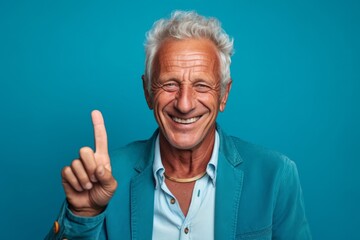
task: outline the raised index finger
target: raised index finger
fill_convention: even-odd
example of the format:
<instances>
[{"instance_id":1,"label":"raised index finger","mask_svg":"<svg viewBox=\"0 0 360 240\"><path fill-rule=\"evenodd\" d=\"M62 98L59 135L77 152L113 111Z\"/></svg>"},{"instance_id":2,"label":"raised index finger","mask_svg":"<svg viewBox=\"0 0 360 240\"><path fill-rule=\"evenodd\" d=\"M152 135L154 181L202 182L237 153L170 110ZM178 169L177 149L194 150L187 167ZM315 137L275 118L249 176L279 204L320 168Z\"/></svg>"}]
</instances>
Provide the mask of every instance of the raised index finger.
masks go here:
<instances>
[{"instance_id":1,"label":"raised index finger","mask_svg":"<svg viewBox=\"0 0 360 240\"><path fill-rule=\"evenodd\" d=\"M91 112L92 118L92 119L94 131L95 145L96 153L102 155L108 155L108 146L107 135L103 117L100 111L96 110L95 110Z\"/></svg>"}]
</instances>

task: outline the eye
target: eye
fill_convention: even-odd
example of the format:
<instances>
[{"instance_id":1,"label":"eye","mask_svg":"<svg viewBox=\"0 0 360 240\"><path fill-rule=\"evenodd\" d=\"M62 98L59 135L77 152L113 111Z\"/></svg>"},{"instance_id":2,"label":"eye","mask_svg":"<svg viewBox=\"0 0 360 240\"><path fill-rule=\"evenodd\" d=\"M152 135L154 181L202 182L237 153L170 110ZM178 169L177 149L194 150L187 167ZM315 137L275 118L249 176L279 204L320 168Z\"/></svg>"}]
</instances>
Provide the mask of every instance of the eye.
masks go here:
<instances>
[{"instance_id":1,"label":"eye","mask_svg":"<svg viewBox=\"0 0 360 240\"><path fill-rule=\"evenodd\" d=\"M209 85L202 83L197 83L194 85L194 89L198 92L203 93L210 91L212 89Z\"/></svg>"},{"instance_id":2,"label":"eye","mask_svg":"<svg viewBox=\"0 0 360 240\"><path fill-rule=\"evenodd\" d=\"M169 92L174 92L179 90L179 84L177 82L173 81L168 81L170 82L167 82L163 84L162 85L162 89Z\"/></svg>"}]
</instances>

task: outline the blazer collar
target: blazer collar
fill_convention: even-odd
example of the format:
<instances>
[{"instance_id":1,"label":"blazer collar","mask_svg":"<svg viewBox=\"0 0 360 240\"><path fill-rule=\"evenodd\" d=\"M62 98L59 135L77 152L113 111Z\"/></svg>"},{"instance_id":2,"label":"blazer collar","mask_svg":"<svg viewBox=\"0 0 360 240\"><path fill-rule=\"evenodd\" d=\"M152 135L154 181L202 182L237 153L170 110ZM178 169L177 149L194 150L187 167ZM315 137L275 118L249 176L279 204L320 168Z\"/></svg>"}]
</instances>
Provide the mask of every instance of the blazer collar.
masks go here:
<instances>
[{"instance_id":1,"label":"blazer collar","mask_svg":"<svg viewBox=\"0 0 360 240\"><path fill-rule=\"evenodd\" d=\"M156 138L159 132L159 129L157 129L153 134L149 140L147 140L145 148L143 152L143 157L139 159L138 160L134 167L135 170L140 173L141 172L145 169L149 167L149 166L152 167L153 162L154 158L154 154L155 144Z\"/></svg>"},{"instance_id":2,"label":"blazer collar","mask_svg":"<svg viewBox=\"0 0 360 240\"><path fill-rule=\"evenodd\" d=\"M230 164L235 167L239 165L239 164L243 162L243 160L234 141L235 141L235 138L228 136L221 128L219 124L218 125L217 123L216 128L219 134L220 140L220 152L225 154L226 155L226 159L229 163Z\"/></svg>"}]
</instances>

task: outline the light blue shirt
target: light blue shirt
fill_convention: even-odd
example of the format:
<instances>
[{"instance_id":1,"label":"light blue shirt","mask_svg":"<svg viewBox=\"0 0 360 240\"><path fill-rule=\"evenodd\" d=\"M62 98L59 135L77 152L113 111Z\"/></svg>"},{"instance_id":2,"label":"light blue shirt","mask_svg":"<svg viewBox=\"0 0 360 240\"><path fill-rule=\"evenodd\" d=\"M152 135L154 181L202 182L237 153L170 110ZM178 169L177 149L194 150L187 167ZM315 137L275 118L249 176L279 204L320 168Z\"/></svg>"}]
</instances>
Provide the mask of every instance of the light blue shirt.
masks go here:
<instances>
[{"instance_id":1,"label":"light blue shirt","mask_svg":"<svg viewBox=\"0 0 360 240\"><path fill-rule=\"evenodd\" d=\"M206 175L200 179L196 181L193 192L189 210L187 216L185 217L176 198L166 186L164 175L165 170L161 160L159 140L159 136L156 137L153 168L153 172L156 184L155 189L154 198L153 234L152 239L161 240L177 239L181 240L198 239L214 240L214 223L215 201L216 171L218 159L219 145L219 137L216 131L214 146L211 158L207 166Z\"/></svg>"}]
</instances>

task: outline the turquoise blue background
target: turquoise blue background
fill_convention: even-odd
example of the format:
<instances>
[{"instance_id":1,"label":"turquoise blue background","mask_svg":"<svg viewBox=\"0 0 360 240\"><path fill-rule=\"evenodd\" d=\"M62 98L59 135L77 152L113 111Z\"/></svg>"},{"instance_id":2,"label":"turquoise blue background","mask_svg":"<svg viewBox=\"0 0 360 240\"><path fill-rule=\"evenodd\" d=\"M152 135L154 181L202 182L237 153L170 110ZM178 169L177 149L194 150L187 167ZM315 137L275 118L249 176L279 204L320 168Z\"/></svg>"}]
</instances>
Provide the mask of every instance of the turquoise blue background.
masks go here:
<instances>
[{"instance_id":1,"label":"turquoise blue background","mask_svg":"<svg viewBox=\"0 0 360 240\"><path fill-rule=\"evenodd\" d=\"M235 38L236 53L233 58L232 69L233 85L226 111L219 116L219 122L226 131L247 140L283 152L297 163L302 183L308 219L315 239L360 239L360 180L359 176L360 158L360 106L360 6L359 1L342 0L307 0L283 1L249 0L245 1L225 0L220 1L190 0L112 1L72 0L46 1L1 1L0 6L0 154L0 219L1 239L40 239L47 233L56 217L64 196L61 185L60 169L77 157L79 147L94 144L90 116L91 109L100 109L105 117L111 150L134 140L148 138L156 127L151 111L147 109L143 96L141 81L144 63L143 36L155 20L168 15L173 9L194 9L202 14L218 17L229 34Z\"/></svg>"}]
</instances>

